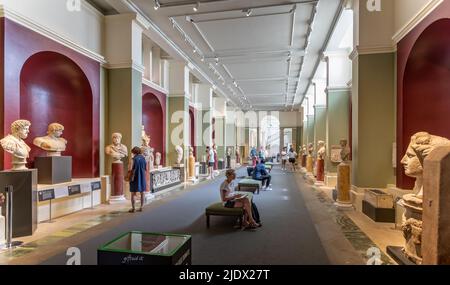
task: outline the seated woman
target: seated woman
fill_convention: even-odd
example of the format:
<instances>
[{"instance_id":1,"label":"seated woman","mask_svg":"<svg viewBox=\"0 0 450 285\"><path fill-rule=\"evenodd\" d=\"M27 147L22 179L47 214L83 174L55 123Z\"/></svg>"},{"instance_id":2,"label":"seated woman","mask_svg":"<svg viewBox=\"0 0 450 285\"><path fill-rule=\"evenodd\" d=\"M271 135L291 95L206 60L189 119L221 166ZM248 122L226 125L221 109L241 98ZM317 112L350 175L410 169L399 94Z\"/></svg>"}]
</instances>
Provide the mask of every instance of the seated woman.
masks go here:
<instances>
[{"instance_id":1,"label":"seated woman","mask_svg":"<svg viewBox=\"0 0 450 285\"><path fill-rule=\"evenodd\" d=\"M261 160L256 166L254 171L253 172L253 179L256 180L262 181L263 190L271 191L272 190L270 186L271 179L271 175L267 172L265 165L265 161L263 160Z\"/></svg>"},{"instance_id":2,"label":"seated woman","mask_svg":"<svg viewBox=\"0 0 450 285\"><path fill-rule=\"evenodd\" d=\"M252 211L252 204L247 195L243 194L238 194L236 195L232 189L231 185L236 176L235 170L231 169L226 171L226 180L221 184L220 189L221 198L224 203L224 206L228 208L243 208L244 212L244 220L243 222L244 228L256 228L260 226L253 218Z\"/></svg>"}]
</instances>

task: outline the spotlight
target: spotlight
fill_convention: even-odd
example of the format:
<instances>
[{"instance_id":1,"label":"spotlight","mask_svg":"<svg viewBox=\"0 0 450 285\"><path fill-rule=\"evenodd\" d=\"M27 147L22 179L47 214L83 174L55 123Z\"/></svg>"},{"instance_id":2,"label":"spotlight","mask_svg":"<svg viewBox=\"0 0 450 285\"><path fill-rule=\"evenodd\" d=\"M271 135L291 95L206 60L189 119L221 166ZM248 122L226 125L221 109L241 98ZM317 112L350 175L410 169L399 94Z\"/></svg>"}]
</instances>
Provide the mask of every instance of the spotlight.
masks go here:
<instances>
[{"instance_id":1,"label":"spotlight","mask_svg":"<svg viewBox=\"0 0 450 285\"><path fill-rule=\"evenodd\" d=\"M193 8L193 11L197 12L199 9L200 3L199 0Z\"/></svg>"},{"instance_id":2,"label":"spotlight","mask_svg":"<svg viewBox=\"0 0 450 285\"><path fill-rule=\"evenodd\" d=\"M219 58L217 56L215 59L216 65L220 64L219 63Z\"/></svg>"},{"instance_id":3,"label":"spotlight","mask_svg":"<svg viewBox=\"0 0 450 285\"><path fill-rule=\"evenodd\" d=\"M248 17L252 15L253 11L252 9L244 9L243 12L246 13L247 18Z\"/></svg>"},{"instance_id":4,"label":"spotlight","mask_svg":"<svg viewBox=\"0 0 450 285\"><path fill-rule=\"evenodd\" d=\"M204 62L205 60L204 56L203 58L202 56L201 61Z\"/></svg>"},{"instance_id":5,"label":"spotlight","mask_svg":"<svg viewBox=\"0 0 450 285\"><path fill-rule=\"evenodd\" d=\"M158 1L160 0L154 0L154 9L155 11L159 9L161 6L160 2Z\"/></svg>"},{"instance_id":6,"label":"spotlight","mask_svg":"<svg viewBox=\"0 0 450 285\"><path fill-rule=\"evenodd\" d=\"M196 52L197 54L197 49L195 47L193 50L194 55Z\"/></svg>"}]
</instances>

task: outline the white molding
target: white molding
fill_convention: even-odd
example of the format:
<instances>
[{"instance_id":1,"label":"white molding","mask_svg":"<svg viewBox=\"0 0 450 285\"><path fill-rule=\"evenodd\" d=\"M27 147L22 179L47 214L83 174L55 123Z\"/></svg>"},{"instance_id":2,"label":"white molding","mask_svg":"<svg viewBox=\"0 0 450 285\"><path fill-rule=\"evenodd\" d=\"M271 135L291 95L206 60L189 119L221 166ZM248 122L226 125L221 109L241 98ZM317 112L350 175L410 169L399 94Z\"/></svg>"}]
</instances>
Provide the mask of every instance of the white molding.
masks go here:
<instances>
[{"instance_id":1,"label":"white molding","mask_svg":"<svg viewBox=\"0 0 450 285\"><path fill-rule=\"evenodd\" d=\"M190 98L190 94L188 92L182 91L169 91L168 96L168 97L173 98L177 98L184 97L188 99Z\"/></svg>"},{"instance_id":2,"label":"white molding","mask_svg":"<svg viewBox=\"0 0 450 285\"><path fill-rule=\"evenodd\" d=\"M108 69L118 69L131 68L141 73L144 73L145 69L145 67L141 64L137 63L133 61L125 61L127 62L111 63L104 64L104 67Z\"/></svg>"},{"instance_id":3,"label":"white molding","mask_svg":"<svg viewBox=\"0 0 450 285\"><path fill-rule=\"evenodd\" d=\"M393 41L397 44L398 43L410 32L419 24L432 12L441 4L445 1L443 0L433 0L430 2L407 22L393 37Z\"/></svg>"},{"instance_id":4,"label":"white molding","mask_svg":"<svg viewBox=\"0 0 450 285\"><path fill-rule=\"evenodd\" d=\"M323 109L327 108L327 105L325 104L317 104L319 105L314 105L313 108L316 109Z\"/></svg>"},{"instance_id":5,"label":"white molding","mask_svg":"<svg viewBox=\"0 0 450 285\"><path fill-rule=\"evenodd\" d=\"M169 92L169 91L163 88L157 84L143 77L142 79L142 83L147 86L156 90L162 93L163 93L166 97Z\"/></svg>"},{"instance_id":6,"label":"white molding","mask_svg":"<svg viewBox=\"0 0 450 285\"><path fill-rule=\"evenodd\" d=\"M101 64L105 64L106 62L105 58L101 55L95 52L91 51L72 41L63 36L59 35L55 32L47 28L42 26L30 19L6 7L2 4L0 4L0 18L4 17L15 22L20 25L24 27L48 38L79 53L100 63Z\"/></svg>"},{"instance_id":7,"label":"white molding","mask_svg":"<svg viewBox=\"0 0 450 285\"><path fill-rule=\"evenodd\" d=\"M348 57L351 52L351 50L347 49L340 49L338 50L332 50L323 52L323 55L321 55L325 58L330 57Z\"/></svg>"},{"instance_id":8,"label":"white molding","mask_svg":"<svg viewBox=\"0 0 450 285\"><path fill-rule=\"evenodd\" d=\"M386 45L384 46L377 46L365 47L357 46L357 47L353 49L349 56L349 59L353 61L357 57L361 55L381 54L388 53L393 53L397 52L397 46L392 46Z\"/></svg>"},{"instance_id":9,"label":"white molding","mask_svg":"<svg viewBox=\"0 0 450 285\"><path fill-rule=\"evenodd\" d=\"M351 91L351 87L347 86L330 86L325 89L325 92L347 92Z\"/></svg>"}]
</instances>

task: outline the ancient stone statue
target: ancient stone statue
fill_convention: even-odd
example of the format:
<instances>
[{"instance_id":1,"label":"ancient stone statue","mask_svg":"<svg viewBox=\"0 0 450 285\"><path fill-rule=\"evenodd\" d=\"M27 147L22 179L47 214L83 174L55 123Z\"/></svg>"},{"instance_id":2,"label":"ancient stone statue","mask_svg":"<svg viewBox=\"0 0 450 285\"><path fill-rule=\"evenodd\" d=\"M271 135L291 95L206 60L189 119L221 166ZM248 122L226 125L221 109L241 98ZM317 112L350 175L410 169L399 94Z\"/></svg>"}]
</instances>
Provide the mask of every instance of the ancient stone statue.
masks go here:
<instances>
[{"instance_id":1,"label":"ancient stone statue","mask_svg":"<svg viewBox=\"0 0 450 285\"><path fill-rule=\"evenodd\" d=\"M161 164L161 157L162 157L161 153L157 152L155 158L155 164L158 169Z\"/></svg>"},{"instance_id":2,"label":"ancient stone statue","mask_svg":"<svg viewBox=\"0 0 450 285\"><path fill-rule=\"evenodd\" d=\"M107 146L105 149L105 153L111 157L113 161L113 163L122 163L122 159L128 156L128 151L126 146L122 144L121 143L122 135L119 133L113 133L112 136L112 144Z\"/></svg>"},{"instance_id":3,"label":"ancient stone statue","mask_svg":"<svg viewBox=\"0 0 450 285\"><path fill-rule=\"evenodd\" d=\"M13 155L13 160L12 162L13 166L12 170L27 170L26 163L29 156L30 148L24 141L28 136L31 123L26 120L17 120L11 124L11 133L1 140L0 139L0 143L3 149L7 152Z\"/></svg>"},{"instance_id":4,"label":"ancient stone statue","mask_svg":"<svg viewBox=\"0 0 450 285\"><path fill-rule=\"evenodd\" d=\"M38 137L33 140L33 144L46 151L47 151L47 156L61 156L61 152L66 150L67 141L61 137L64 130L64 126L58 123L53 123L48 126L47 136L42 137Z\"/></svg>"},{"instance_id":5,"label":"ancient stone statue","mask_svg":"<svg viewBox=\"0 0 450 285\"><path fill-rule=\"evenodd\" d=\"M183 152L184 152L182 147L178 145L178 146L175 147L175 148L177 155L176 161L178 165L180 165L183 159Z\"/></svg>"},{"instance_id":6,"label":"ancient stone statue","mask_svg":"<svg viewBox=\"0 0 450 285\"><path fill-rule=\"evenodd\" d=\"M323 141L318 141L318 147L317 158L323 160L324 160L324 159L326 155L326 151L325 142Z\"/></svg>"},{"instance_id":7,"label":"ancient stone statue","mask_svg":"<svg viewBox=\"0 0 450 285\"><path fill-rule=\"evenodd\" d=\"M155 159L154 154L154 150L150 145L151 140L149 136L144 133L143 132L142 139L142 144L141 148L142 154L145 158L147 163L149 166L149 170L152 170L154 167L154 163Z\"/></svg>"},{"instance_id":8,"label":"ancient stone statue","mask_svg":"<svg viewBox=\"0 0 450 285\"><path fill-rule=\"evenodd\" d=\"M314 149L314 145L313 143L309 143L308 146L308 153L311 157L313 154Z\"/></svg>"},{"instance_id":9,"label":"ancient stone statue","mask_svg":"<svg viewBox=\"0 0 450 285\"><path fill-rule=\"evenodd\" d=\"M419 132L412 136L406 153L401 161L402 165L404 166L405 174L410 177L416 178L415 186L413 193L404 195L400 203L405 207L405 212L403 216L403 221L402 228L405 239L405 243L404 252L410 259L418 264L422 264L422 259L421 244L422 236L423 190L423 165L425 159L433 149L439 146L450 145L450 140L442 137L431 135L426 132Z\"/></svg>"},{"instance_id":10,"label":"ancient stone statue","mask_svg":"<svg viewBox=\"0 0 450 285\"><path fill-rule=\"evenodd\" d=\"M346 139L341 139L340 142L341 150L341 154L340 152L342 162L347 163L350 159L350 151L351 153L349 146L347 145L348 143Z\"/></svg>"}]
</instances>

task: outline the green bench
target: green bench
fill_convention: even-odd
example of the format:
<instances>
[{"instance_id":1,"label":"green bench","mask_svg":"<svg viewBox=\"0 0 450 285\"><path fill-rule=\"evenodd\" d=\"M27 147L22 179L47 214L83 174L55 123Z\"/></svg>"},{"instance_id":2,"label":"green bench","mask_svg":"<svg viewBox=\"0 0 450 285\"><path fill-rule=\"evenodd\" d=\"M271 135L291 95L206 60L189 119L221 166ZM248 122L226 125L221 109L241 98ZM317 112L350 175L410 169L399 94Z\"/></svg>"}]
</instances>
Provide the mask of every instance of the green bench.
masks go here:
<instances>
[{"instance_id":1,"label":"green bench","mask_svg":"<svg viewBox=\"0 0 450 285\"><path fill-rule=\"evenodd\" d=\"M238 191L248 192L255 193L255 191L258 195L262 186L262 181L252 179L248 179L247 178L240 180L238 184Z\"/></svg>"},{"instance_id":2,"label":"green bench","mask_svg":"<svg viewBox=\"0 0 450 285\"><path fill-rule=\"evenodd\" d=\"M206 225L208 229L210 226L210 216L229 216L234 217L232 216L239 218L240 222L240 226L242 227L243 218L244 212L243 208L227 208L223 206L223 202L218 202L209 206L205 209L206 221ZM248 193L245 193L250 196L250 199L254 199L253 198L252 194Z\"/></svg>"}]
</instances>

